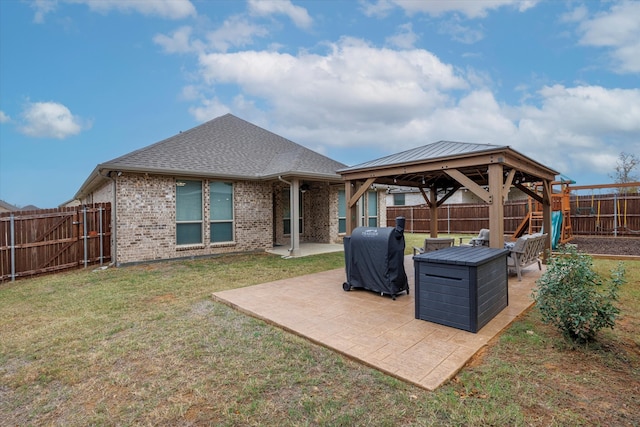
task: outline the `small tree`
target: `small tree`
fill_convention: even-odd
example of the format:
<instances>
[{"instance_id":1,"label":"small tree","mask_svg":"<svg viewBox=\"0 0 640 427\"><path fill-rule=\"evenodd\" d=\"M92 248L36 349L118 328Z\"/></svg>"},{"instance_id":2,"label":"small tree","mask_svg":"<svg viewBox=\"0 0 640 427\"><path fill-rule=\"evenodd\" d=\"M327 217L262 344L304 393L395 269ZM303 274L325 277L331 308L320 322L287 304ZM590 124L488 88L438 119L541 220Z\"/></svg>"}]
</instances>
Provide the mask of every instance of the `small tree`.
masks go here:
<instances>
[{"instance_id":1,"label":"small tree","mask_svg":"<svg viewBox=\"0 0 640 427\"><path fill-rule=\"evenodd\" d=\"M640 159L635 154L629 153L621 152L617 161L615 171L615 175L611 176L615 181L615 183L624 184L638 181L638 177L633 172L636 167L640 164ZM623 193L631 192L633 193L639 190L636 188L631 187L627 188L620 188L618 192Z\"/></svg>"},{"instance_id":2,"label":"small tree","mask_svg":"<svg viewBox=\"0 0 640 427\"><path fill-rule=\"evenodd\" d=\"M625 282L624 277L625 272L622 264L612 271L609 282L605 283L599 275L592 270L592 258L584 253L578 253L575 247L565 246L560 248L560 254L551 259L547 269L538 281L533 296L537 306L541 313L543 322L554 325L566 337L573 341L582 342L592 341L599 330L606 327L613 328L620 310L614 305L618 298L619 287Z\"/></svg>"}]
</instances>

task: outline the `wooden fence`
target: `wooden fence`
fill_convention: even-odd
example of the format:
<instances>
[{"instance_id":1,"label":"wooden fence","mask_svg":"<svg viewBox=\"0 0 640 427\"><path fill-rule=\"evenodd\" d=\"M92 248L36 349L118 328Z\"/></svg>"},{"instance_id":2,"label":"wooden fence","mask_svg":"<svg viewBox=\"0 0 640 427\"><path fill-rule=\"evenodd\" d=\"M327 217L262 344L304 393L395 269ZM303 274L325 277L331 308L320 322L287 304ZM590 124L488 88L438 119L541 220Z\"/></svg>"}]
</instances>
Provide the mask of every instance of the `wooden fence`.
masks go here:
<instances>
[{"instance_id":1,"label":"wooden fence","mask_svg":"<svg viewBox=\"0 0 640 427\"><path fill-rule=\"evenodd\" d=\"M108 263L111 259L111 207L109 203L76 207L0 213L0 282L18 278L54 272L91 265Z\"/></svg>"},{"instance_id":2,"label":"wooden fence","mask_svg":"<svg viewBox=\"0 0 640 427\"><path fill-rule=\"evenodd\" d=\"M570 216L573 235L628 236L640 237L640 195L635 193L631 195L617 194L609 194L593 196L571 196L571 207ZM476 234L480 229L489 227L489 208L488 204L445 204L440 207L438 213L438 231L443 233ZM425 204L417 206L387 206L387 226L395 226L395 217L402 216L406 218L405 230L409 232L428 233L430 229L430 213ZM504 206L504 226L505 234L512 234L528 213L528 205L527 200L520 201L506 202Z\"/></svg>"}]
</instances>

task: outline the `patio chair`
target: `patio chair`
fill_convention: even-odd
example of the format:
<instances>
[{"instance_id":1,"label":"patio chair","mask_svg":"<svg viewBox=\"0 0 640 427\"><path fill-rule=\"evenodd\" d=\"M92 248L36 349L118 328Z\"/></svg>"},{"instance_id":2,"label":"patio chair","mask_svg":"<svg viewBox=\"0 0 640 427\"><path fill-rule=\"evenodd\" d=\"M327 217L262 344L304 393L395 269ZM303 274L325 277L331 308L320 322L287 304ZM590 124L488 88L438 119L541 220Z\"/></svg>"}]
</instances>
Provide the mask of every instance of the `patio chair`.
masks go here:
<instances>
[{"instance_id":1,"label":"patio chair","mask_svg":"<svg viewBox=\"0 0 640 427\"><path fill-rule=\"evenodd\" d=\"M423 247L413 247L413 255L427 253L436 250L454 246L454 238L425 238Z\"/></svg>"},{"instance_id":2,"label":"patio chair","mask_svg":"<svg viewBox=\"0 0 640 427\"><path fill-rule=\"evenodd\" d=\"M489 246L489 242L490 230L488 229L480 229L478 236L470 239L469 243L463 245L463 237L460 238L460 246L474 246L472 247L481 246Z\"/></svg>"}]
</instances>

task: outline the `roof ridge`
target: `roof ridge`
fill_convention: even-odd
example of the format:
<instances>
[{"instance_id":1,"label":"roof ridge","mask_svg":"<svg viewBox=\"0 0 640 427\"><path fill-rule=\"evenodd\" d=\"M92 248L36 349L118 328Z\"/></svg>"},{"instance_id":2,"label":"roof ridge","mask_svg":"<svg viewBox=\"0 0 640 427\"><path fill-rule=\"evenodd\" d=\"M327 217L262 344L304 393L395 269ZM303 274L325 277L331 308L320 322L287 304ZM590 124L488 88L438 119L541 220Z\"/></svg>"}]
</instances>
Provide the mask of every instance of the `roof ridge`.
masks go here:
<instances>
[{"instance_id":1,"label":"roof ridge","mask_svg":"<svg viewBox=\"0 0 640 427\"><path fill-rule=\"evenodd\" d=\"M116 161L120 161L135 154L146 151L169 141L183 135L185 136L190 134L203 127L213 122L228 116L234 117L239 120L243 120L229 113L224 114L224 115L214 118L195 126L184 131L179 131L178 133L151 144L145 146L102 163L106 165L106 164L115 163Z\"/></svg>"},{"instance_id":2,"label":"roof ridge","mask_svg":"<svg viewBox=\"0 0 640 427\"><path fill-rule=\"evenodd\" d=\"M178 175L201 176L236 177L240 179L252 179L294 174L320 176L324 176L328 179L338 178L337 170L346 167L346 165L262 127L235 116L229 112L199 125L105 162L98 165L97 170L116 170Z\"/></svg>"}]
</instances>

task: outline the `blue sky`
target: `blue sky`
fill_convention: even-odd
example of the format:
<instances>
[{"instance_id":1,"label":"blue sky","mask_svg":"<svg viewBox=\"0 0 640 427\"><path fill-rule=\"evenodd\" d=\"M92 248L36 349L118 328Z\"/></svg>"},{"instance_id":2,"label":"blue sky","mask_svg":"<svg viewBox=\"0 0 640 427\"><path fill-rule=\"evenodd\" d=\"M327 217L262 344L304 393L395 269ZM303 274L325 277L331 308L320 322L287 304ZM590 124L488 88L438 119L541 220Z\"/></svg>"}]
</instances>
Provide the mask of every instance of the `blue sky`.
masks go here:
<instances>
[{"instance_id":1,"label":"blue sky","mask_svg":"<svg viewBox=\"0 0 640 427\"><path fill-rule=\"evenodd\" d=\"M0 5L0 199L18 206L54 207L72 198L96 165L168 137L229 112L348 165L352 165L441 140L507 145L584 185L612 182L620 152L640 154L640 1L476 0L459 1L367 0L288 1L284 0L217 1L177 0L1 0Z\"/></svg>"}]
</instances>

